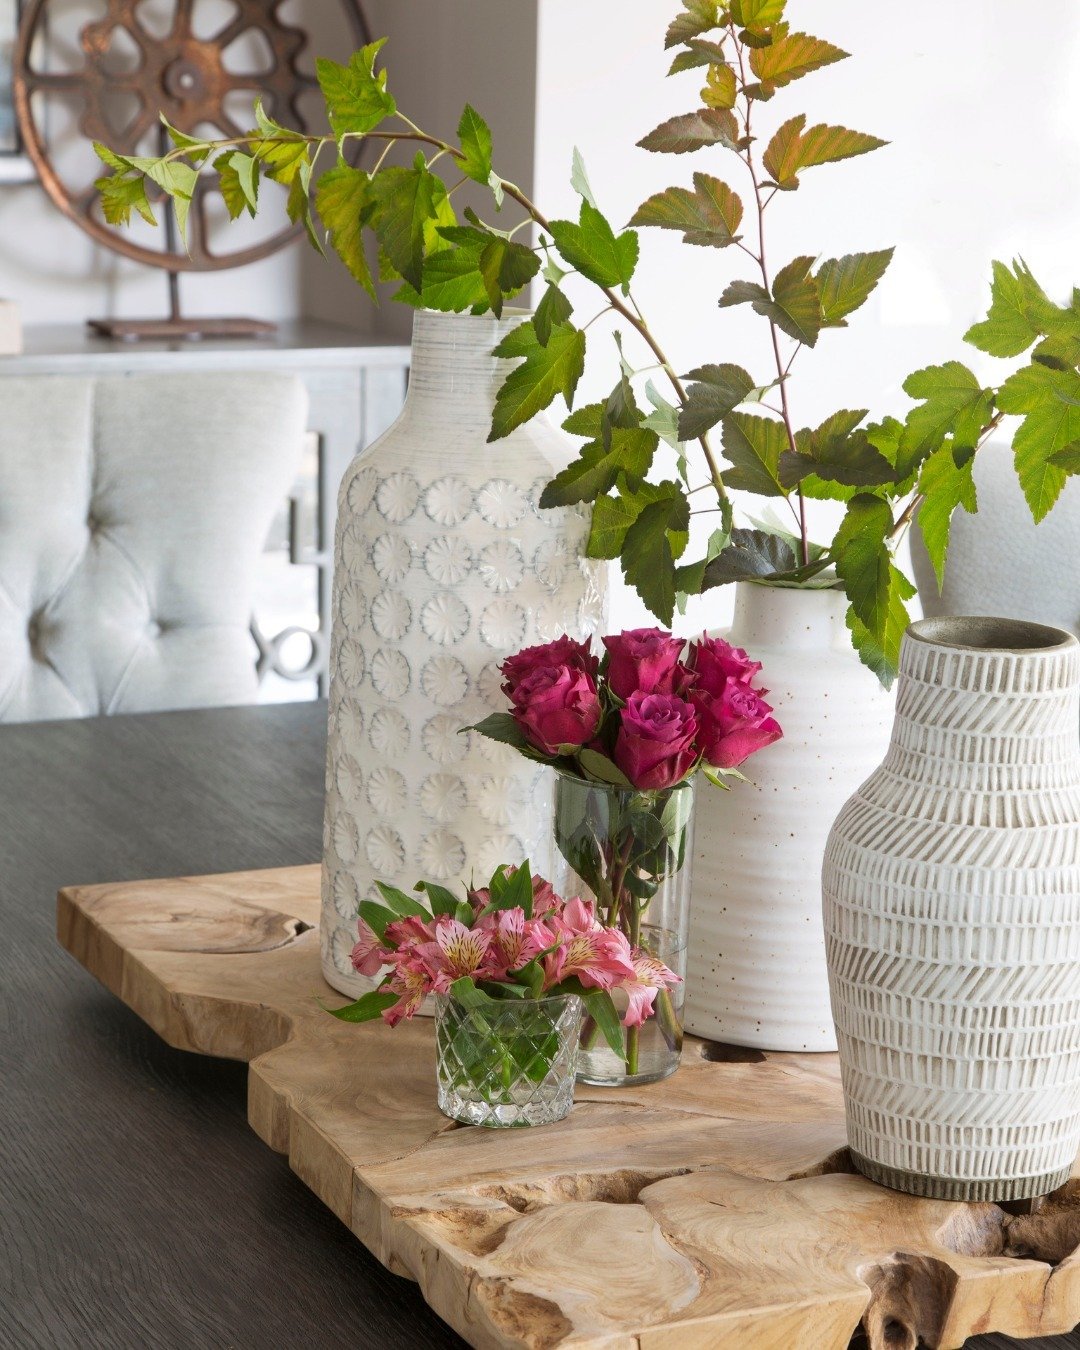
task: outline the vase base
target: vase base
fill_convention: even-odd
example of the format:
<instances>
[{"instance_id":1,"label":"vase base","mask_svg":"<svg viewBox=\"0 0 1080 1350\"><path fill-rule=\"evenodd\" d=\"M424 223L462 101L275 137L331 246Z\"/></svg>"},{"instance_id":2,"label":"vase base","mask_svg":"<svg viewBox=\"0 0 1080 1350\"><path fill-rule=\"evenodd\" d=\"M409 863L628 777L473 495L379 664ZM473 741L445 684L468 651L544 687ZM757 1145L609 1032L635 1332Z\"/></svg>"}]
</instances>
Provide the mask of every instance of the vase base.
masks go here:
<instances>
[{"instance_id":1,"label":"vase base","mask_svg":"<svg viewBox=\"0 0 1080 1350\"><path fill-rule=\"evenodd\" d=\"M1041 1175L1014 1178L990 1179L942 1178L895 1168L877 1163L850 1149L852 1163L858 1171L869 1179L888 1188L924 1198L952 1201L993 1203L1037 1198L1048 1194L1064 1184L1072 1174L1071 1166Z\"/></svg>"},{"instance_id":2,"label":"vase base","mask_svg":"<svg viewBox=\"0 0 1080 1350\"><path fill-rule=\"evenodd\" d=\"M614 1076L606 1076L603 1071L594 1074L587 1071L579 1071L576 1076L576 1082L583 1085L616 1088L632 1087L661 1081L671 1076L679 1066L681 1056L675 1056L673 1060L667 1063L661 1068L632 1075Z\"/></svg>"}]
</instances>

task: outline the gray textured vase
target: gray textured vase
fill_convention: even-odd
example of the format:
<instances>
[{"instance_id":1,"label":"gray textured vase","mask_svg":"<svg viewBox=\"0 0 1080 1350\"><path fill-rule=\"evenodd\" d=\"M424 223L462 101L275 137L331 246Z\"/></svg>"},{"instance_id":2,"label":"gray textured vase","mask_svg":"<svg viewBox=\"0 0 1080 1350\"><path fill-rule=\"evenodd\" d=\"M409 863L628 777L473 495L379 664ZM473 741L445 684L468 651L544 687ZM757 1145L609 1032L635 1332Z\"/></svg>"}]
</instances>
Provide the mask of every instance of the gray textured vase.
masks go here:
<instances>
[{"instance_id":1,"label":"gray textured vase","mask_svg":"<svg viewBox=\"0 0 1080 1350\"><path fill-rule=\"evenodd\" d=\"M507 747L459 729L505 707L497 665L513 651L560 635L587 636L602 622L605 608L604 567L582 557L589 519L582 509L539 510L539 496L548 480L576 456L576 444L544 415L502 439L488 443L494 397L510 366L490 353L523 316L479 317L421 311L415 316L409 393L402 413L387 433L355 459L341 483L335 546L321 936L323 974L334 987L355 997L373 985L349 964L359 900L374 896L377 878L408 890L421 877L452 886L527 856L541 871L551 854L550 774Z\"/></svg>"},{"instance_id":2,"label":"gray textured vase","mask_svg":"<svg viewBox=\"0 0 1080 1350\"><path fill-rule=\"evenodd\" d=\"M1042 1196L1069 1178L1080 1139L1080 643L1062 630L1009 619L929 619L912 625L904 638L893 740L883 763L844 807L829 837L823 872L824 914L833 1012L838 1032L850 1148L857 1167L874 1180L914 1194L970 1202Z\"/></svg>"}]
</instances>

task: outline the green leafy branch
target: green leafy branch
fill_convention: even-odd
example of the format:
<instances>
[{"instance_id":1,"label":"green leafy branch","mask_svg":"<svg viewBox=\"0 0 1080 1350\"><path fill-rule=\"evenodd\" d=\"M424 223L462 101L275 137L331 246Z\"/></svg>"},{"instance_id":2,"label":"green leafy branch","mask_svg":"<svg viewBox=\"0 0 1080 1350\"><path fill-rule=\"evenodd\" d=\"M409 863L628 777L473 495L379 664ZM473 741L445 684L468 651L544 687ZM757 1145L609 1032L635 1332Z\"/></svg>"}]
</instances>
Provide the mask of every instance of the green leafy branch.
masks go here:
<instances>
[{"instance_id":1,"label":"green leafy branch","mask_svg":"<svg viewBox=\"0 0 1080 1350\"><path fill-rule=\"evenodd\" d=\"M795 82L848 57L840 47L789 27L785 0L685 0L666 32L673 76L704 73L699 106L665 121L638 142L648 152L678 156L702 152L732 155L750 179L753 244L743 236L744 203L732 185L706 171L646 199L621 232L601 212L576 152L571 181L581 200L577 220L549 220L520 188L494 171L491 129L470 105L461 114L457 145L426 132L400 112L376 61L382 42L366 46L343 65L323 60L317 66L331 133L309 136L282 126L256 107L254 129L234 139L201 140L165 124L174 149L160 157L123 156L96 146L111 173L97 182L107 221L127 225L134 211L154 222L152 197L171 197L182 234L201 174L210 166L231 217L260 210L260 183L268 179L286 190L285 209L320 251L327 240L358 283L375 299L375 278L398 283L393 299L416 307L501 315L505 302L540 277L545 286L533 316L511 330L495 351L513 365L497 394L490 439L505 436L562 397L570 411L564 428L583 440L578 457L546 486L543 507L592 504L589 556L620 560L625 578L663 623L693 594L736 581L795 587L840 586L848 597L848 624L860 656L888 683L893 677L913 587L893 561L896 545L915 520L941 579L954 510L976 510L973 456L1008 416L1022 418L1013 442L1017 471L1035 520L1049 512L1069 475L1080 471L1080 297L1061 307L1050 301L1023 263L995 263L990 312L965 340L995 357L1031 356L995 388L985 388L959 360L915 371L903 385L913 404L905 417L869 422L867 409L839 409L815 427L798 427L791 388L797 359L866 303L890 264L892 248L823 259L801 254L774 270L767 254L766 224L773 202L798 191L803 173L881 148L879 137L793 115L780 123L760 149L757 110ZM773 369L760 381L737 363L708 361L681 375L673 367L630 291L639 260L639 227L676 230L688 246L741 251L754 264L754 277L732 279L717 299L721 309L745 305L767 322ZM617 330L618 378L606 400L574 409L590 327L608 315L643 343L651 364L634 367ZM794 532L773 524L734 528L731 495L736 491L784 501ZM452 197L468 181L489 188L496 216L509 198L523 218L505 231L466 209L459 220ZM844 520L828 545L809 538L806 502L826 498L845 504ZM599 312L579 326L562 283L572 273L593 285L603 302ZM700 556L687 562L691 515L720 516ZM349 160L365 141L381 147L370 172ZM674 451L676 476L658 475L660 442ZM649 374L658 368L669 382L674 400L659 392ZM530 222L540 230L535 247L514 238ZM388 162L396 147L416 152L407 165ZM316 176L317 161L330 148L335 162ZM696 441L703 463L695 474L689 449ZM369 265L368 239L377 250L377 271ZM722 459L709 440L719 426Z\"/></svg>"}]
</instances>

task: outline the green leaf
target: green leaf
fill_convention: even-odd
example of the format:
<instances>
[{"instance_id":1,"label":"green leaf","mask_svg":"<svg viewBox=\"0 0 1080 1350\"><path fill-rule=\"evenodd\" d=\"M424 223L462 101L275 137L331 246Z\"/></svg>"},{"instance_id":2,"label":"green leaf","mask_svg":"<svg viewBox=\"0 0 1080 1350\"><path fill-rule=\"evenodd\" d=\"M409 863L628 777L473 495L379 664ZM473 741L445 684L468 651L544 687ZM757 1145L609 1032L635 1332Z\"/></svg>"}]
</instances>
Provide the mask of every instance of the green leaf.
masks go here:
<instances>
[{"instance_id":1,"label":"green leaf","mask_svg":"<svg viewBox=\"0 0 1080 1350\"><path fill-rule=\"evenodd\" d=\"M714 63L709 66L705 87L700 91L703 104L709 108L730 109L734 107L737 94L737 83L734 71L728 64Z\"/></svg>"},{"instance_id":2,"label":"green leaf","mask_svg":"<svg viewBox=\"0 0 1080 1350\"><path fill-rule=\"evenodd\" d=\"M376 886L387 907L400 917L415 916L426 920L431 917L430 911L421 903L398 888L376 880Z\"/></svg>"},{"instance_id":3,"label":"green leaf","mask_svg":"<svg viewBox=\"0 0 1080 1350\"><path fill-rule=\"evenodd\" d=\"M309 163L307 142L296 133L287 133L282 129L283 139L267 139L254 142L251 147L251 154L259 163L264 173L273 180L289 187L296 179L301 170L301 166Z\"/></svg>"},{"instance_id":4,"label":"green leaf","mask_svg":"<svg viewBox=\"0 0 1080 1350\"><path fill-rule=\"evenodd\" d=\"M598 495L593 508L590 532L586 548L586 556L597 559L614 559L620 557L627 532L646 506L663 499L686 500L680 484L669 480L658 483L642 482L632 490L623 482L617 496ZM669 537L673 556L680 557L688 542L688 534L677 532Z\"/></svg>"},{"instance_id":5,"label":"green leaf","mask_svg":"<svg viewBox=\"0 0 1080 1350\"><path fill-rule=\"evenodd\" d=\"M778 87L782 87L820 68L847 58L850 54L828 42L803 33L787 33L773 41L770 45L750 51L750 67L760 81Z\"/></svg>"},{"instance_id":6,"label":"green leaf","mask_svg":"<svg viewBox=\"0 0 1080 1350\"><path fill-rule=\"evenodd\" d=\"M651 613L667 626L671 623L674 612L676 587L675 578L675 559L670 536L686 534L689 528L689 503L680 493L680 498L661 499L645 507L627 531L623 544L621 561L625 579L636 591Z\"/></svg>"},{"instance_id":7,"label":"green leaf","mask_svg":"<svg viewBox=\"0 0 1080 1350\"><path fill-rule=\"evenodd\" d=\"M621 1059L625 1059L625 1051L622 1026L611 994L607 990L591 989L582 995L588 1014L600 1030L612 1051Z\"/></svg>"},{"instance_id":8,"label":"green leaf","mask_svg":"<svg viewBox=\"0 0 1080 1350\"><path fill-rule=\"evenodd\" d=\"M974 447L993 412L993 392L982 388L973 373L960 362L951 361L941 365L928 367L913 373L904 381L903 388L910 397L923 401L909 411L901 439L897 460L898 478L913 470L929 453L939 448L947 436L952 436L958 447Z\"/></svg>"},{"instance_id":9,"label":"green leaf","mask_svg":"<svg viewBox=\"0 0 1080 1350\"><path fill-rule=\"evenodd\" d=\"M752 377L742 368L733 364L724 363L704 365L691 370L685 378L694 382L687 387L685 403L679 415L678 434L680 440L685 441L699 437L745 400L755 386Z\"/></svg>"},{"instance_id":10,"label":"green leaf","mask_svg":"<svg viewBox=\"0 0 1080 1350\"><path fill-rule=\"evenodd\" d=\"M377 296L363 245L363 226L373 207L370 177L364 172L343 163L324 172L317 181L315 196L316 209L329 236L332 246L353 277L374 300Z\"/></svg>"},{"instance_id":11,"label":"green leaf","mask_svg":"<svg viewBox=\"0 0 1080 1350\"><path fill-rule=\"evenodd\" d=\"M486 186L492 173L492 136L489 126L470 104L466 104L457 128L460 146L464 157L457 163L466 176Z\"/></svg>"},{"instance_id":12,"label":"green leaf","mask_svg":"<svg viewBox=\"0 0 1080 1350\"><path fill-rule=\"evenodd\" d=\"M586 774L591 778L607 784L625 788L632 788L633 784L626 776L606 755L586 747L582 747L577 756L579 763Z\"/></svg>"},{"instance_id":13,"label":"green leaf","mask_svg":"<svg viewBox=\"0 0 1080 1350\"><path fill-rule=\"evenodd\" d=\"M1079 440L1051 454L1049 463L1062 467L1070 475L1080 474L1080 440Z\"/></svg>"},{"instance_id":14,"label":"green leaf","mask_svg":"<svg viewBox=\"0 0 1080 1350\"><path fill-rule=\"evenodd\" d=\"M426 894L430 905L431 913L436 916L447 915L456 915L462 902L448 889L436 883L426 881L418 882L416 889Z\"/></svg>"},{"instance_id":15,"label":"green leaf","mask_svg":"<svg viewBox=\"0 0 1080 1350\"><path fill-rule=\"evenodd\" d=\"M428 171L421 154L412 168L392 167L383 169L369 181L373 207L370 219L380 245L396 271L418 291L422 291L424 256L428 246L428 227L453 225L454 219L442 180Z\"/></svg>"},{"instance_id":16,"label":"green leaf","mask_svg":"<svg viewBox=\"0 0 1080 1350\"><path fill-rule=\"evenodd\" d=\"M463 731L474 731L494 741L508 745L530 758L547 761L547 757L542 755L527 739L520 725L509 712L496 712L490 714L478 723L462 728Z\"/></svg>"},{"instance_id":17,"label":"green leaf","mask_svg":"<svg viewBox=\"0 0 1080 1350\"><path fill-rule=\"evenodd\" d=\"M691 0L685 6L685 11L672 20L667 30L665 42L665 49L684 43L697 36L718 26L720 19L716 0Z\"/></svg>"},{"instance_id":18,"label":"green leaf","mask_svg":"<svg viewBox=\"0 0 1080 1350\"><path fill-rule=\"evenodd\" d=\"M754 311L769 319L790 337L811 347L816 344L821 325L821 307L816 283L808 275L813 259L807 255L795 259L778 272L774 279L772 296L758 283L740 280L729 283L718 303L722 308L749 302Z\"/></svg>"},{"instance_id":19,"label":"green leaf","mask_svg":"<svg viewBox=\"0 0 1080 1350\"><path fill-rule=\"evenodd\" d=\"M962 505L969 513L977 512L977 495L972 473L974 456L967 454L962 465L958 465L951 447L945 446L930 455L923 464L917 488L923 499L918 509L917 522L937 577L939 592L942 586L952 518L957 507Z\"/></svg>"},{"instance_id":20,"label":"green leaf","mask_svg":"<svg viewBox=\"0 0 1080 1350\"><path fill-rule=\"evenodd\" d=\"M151 225L156 225L157 221L147 198L145 180L142 175L131 177L119 173L96 180L95 185L100 195L103 214L108 224L125 226L129 225L133 208Z\"/></svg>"},{"instance_id":21,"label":"green leaf","mask_svg":"<svg viewBox=\"0 0 1080 1350\"><path fill-rule=\"evenodd\" d=\"M732 16L737 24L747 28L760 29L769 27L782 19L787 0L736 0L731 6Z\"/></svg>"},{"instance_id":22,"label":"green leaf","mask_svg":"<svg viewBox=\"0 0 1080 1350\"><path fill-rule=\"evenodd\" d=\"M172 126L163 113L159 113L159 119L174 147L185 150L190 161L197 165L202 163L210 152L210 147L205 141L187 134ZM113 163L114 168L119 167Z\"/></svg>"},{"instance_id":23,"label":"green leaf","mask_svg":"<svg viewBox=\"0 0 1080 1350\"><path fill-rule=\"evenodd\" d=\"M730 110L704 108L694 112L677 116L662 123L637 143L640 147L653 152L682 154L695 151L706 146L721 145L729 149L738 149L739 129L735 116Z\"/></svg>"},{"instance_id":24,"label":"green leaf","mask_svg":"<svg viewBox=\"0 0 1080 1350\"><path fill-rule=\"evenodd\" d=\"M532 250L520 244L493 235L479 257L479 269L492 310L496 317L501 317L504 297L514 295L523 288L539 270L540 262Z\"/></svg>"},{"instance_id":25,"label":"green leaf","mask_svg":"<svg viewBox=\"0 0 1080 1350\"><path fill-rule=\"evenodd\" d=\"M773 281L773 305L770 309L770 315L782 330L797 341L811 347L816 344L821 325L821 309L818 291L815 282L808 276L813 259L809 257L797 257L778 272Z\"/></svg>"},{"instance_id":26,"label":"green leaf","mask_svg":"<svg viewBox=\"0 0 1080 1350\"><path fill-rule=\"evenodd\" d=\"M772 137L763 157L763 164L775 183L782 188L791 189L798 186L797 174L804 168L841 160L873 151L888 143L873 136L841 127L818 124L804 131L806 119L804 114L799 114L783 124Z\"/></svg>"},{"instance_id":27,"label":"green leaf","mask_svg":"<svg viewBox=\"0 0 1080 1350\"><path fill-rule=\"evenodd\" d=\"M486 914L507 909L520 908L524 910L526 918L532 918L533 891L531 870L528 861L524 861L507 876L502 867L498 868L492 877L489 887L491 898L489 903L481 913Z\"/></svg>"},{"instance_id":28,"label":"green leaf","mask_svg":"<svg viewBox=\"0 0 1080 1350\"><path fill-rule=\"evenodd\" d=\"M450 986L450 995L465 1008L482 1011L490 1010L499 1002L477 986L472 977L466 976L454 980Z\"/></svg>"},{"instance_id":29,"label":"green leaf","mask_svg":"<svg viewBox=\"0 0 1080 1350\"><path fill-rule=\"evenodd\" d=\"M234 151L226 151L213 160L213 167L219 175L218 184L219 190L231 219L237 219L247 208L247 199L240 181L237 167L232 163Z\"/></svg>"},{"instance_id":30,"label":"green leaf","mask_svg":"<svg viewBox=\"0 0 1080 1350\"><path fill-rule=\"evenodd\" d=\"M653 431L639 426L631 428L612 426L606 444L602 434L582 446L579 457L555 476L546 486L540 498L540 506L544 509L594 500L614 487L621 473L636 491L651 465L659 439ZM565 430L572 427L564 423Z\"/></svg>"},{"instance_id":31,"label":"green leaf","mask_svg":"<svg viewBox=\"0 0 1080 1350\"><path fill-rule=\"evenodd\" d=\"M694 191L676 186L653 195L638 208L631 220L631 225L652 226L682 231L684 243L724 248L741 238L737 233L743 212L742 200L722 181L703 172L694 173Z\"/></svg>"},{"instance_id":32,"label":"green leaf","mask_svg":"<svg viewBox=\"0 0 1080 1350\"><path fill-rule=\"evenodd\" d=\"M849 606L847 623L856 650L864 664L874 672L886 689L890 688L897 673L901 643L910 621L905 602L914 596L916 589L898 568L892 565L889 574L888 605L884 626L879 633L871 633Z\"/></svg>"},{"instance_id":33,"label":"green leaf","mask_svg":"<svg viewBox=\"0 0 1080 1350\"><path fill-rule=\"evenodd\" d=\"M814 278L820 298L823 327L846 327L846 316L858 309L874 290L890 263L895 250L890 248L874 252L852 254L822 262Z\"/></svg>"},{"instance_id":34,"label":"green leaf","mask_svg":"<svg viewBox=\"0 0 1080 1350\"><path fill-rule=\"evenodd\" d=\"M553 325L566 324L573 312L573 305L555 283L549 282L533 316L533 326L538 340L542 346L547 346Z\"/></svg>"},{"instance_id":35,"label":"green leaf","mask_svg":"<svg viewBox=\"0 0 1080 1350\"><path fill-rule=\"evenodd\" d=\"M715 64L726 64L727 58L722 43L696 38L690 41L687 49L676 54L668 71L668 76L692 69Z\"/></svg>"},{"instance_id":36,"label":"green leaf","mask_svg":"<svg viewBox=\"0 0 1080 1350\"><path fill-rule=\"evenodd\" d=\"M354 1002L338 1009L325 1008L325 1010L339 1020L350 1023L361 1023L377 1019L381 1016L382 1012L398 1002L400 996L393 991L380 989L366 993Z\"/></svg>"},{"instance_id":37,"label":"green leaf","mask_svg":"<svg viewBox=\"0 0 1080 1350\"><path fill-rule=\"evenodd\" d=\"M1014 357L1024 352L1041 336L1059 332L1063 328L1075 334L1080 328L1080 317L1070 311L1060 309L1049 300L1022 260L1017 260L1011 269L999 260L992 263L991 307L986 319L972 326L964 335L964 340L990 355L1001 357Z\"/></svg>"},{"instance_id":38,"label":"green leaf","mask_svg":"<svg viewBox=\"0 0 1080 1350\"><path fill-rule=\"evenodd\" d=\"M258 201L258 163L253 157L235 150L230 157L230 165L235 170L238 182L247 210L252 217L256 216Z\"/></svg>"},{"instance_id":39,"label":"green leaf","mask_svg":"<svg viewBox=\"0 0 1080 1350\"><path fill-rule=\"evenodd\" d=\"M781 421L744 413L732 413L723 419L724 455L734 467L723 475L725 486L771 497L786 495L786 489L780 481L778 469L781 456L788 447L787 433Z\"/></svg>"},{"instance_id":40,"label":"green leaf","mask_svg":"<svg viewBox=\"0 0 1080 1350\"><path fill-rule=\"evenodd\" d=\"M339 139L346 134L364 134L374 129L383 119L396 111L396 102L386 89L386 71L374 72L374 61L386 39L381 39L362 48L351 56L346 66L325 58L317 59L316 66L318 82L327 105L330 124L335 136Z\"/></svg>"},{"instance_id":41,"label":"green leaf","mask_svg":"<svg viewBox=\"0 0 1080 1350\"><path fill-rule=\"evenodd\" d=\"M396 301L418 307L443 311L461 312L467 310L482 312L489 308L487 288L479 269L479 258L474 252L460 248L446 248L427 253L423 266L423 290L419 293L406 282L392 298Z\"/></svg>"},{"instance_id":42,"label":"green leaf","mask_svg":"<svg viewBox=\"0 0 1080 1350\"><path fill-rule=\"evenodd\" d=\"M1022 415L1024 419L1013 440L1015 463L1020 482L1035 521L1041 521L1056 502L1067 478L1067 470L1054 460L1054 456L1080 438L1080 375L1075 370L1059 371L1040 364L1032 364L1018 370L1003 383L998 392L998 405L1005 413Z\"/></svg>"},{"instance_id":43,"label":"green leaf","mask_svg":"<svg viewBox=\"0 0 1080 1350\"><path fill-rule=\"evenodd\" d=\"M780 476L782 483L789 489L812 474L824 481L854 488L895 483L895 468L871 443L865 430L856 430L867 414L866 410L842 410L833 414L814 430L804 429L796 433L797 454L793 455L789 451L781 457Z\"/></svg>"},{"instance_id":44,"label":"green leaf","mask_svg":"<svg viewBox=\"0 0 1080 1350\"><path fill-rule=\"evenodd\" d=\"M617 236L604 216L587 201L582 200L578 224L568 221L551 221L549 230L562 257L588 279L600 286L610 288L621 286L625 293L637 263L639 247L636 231L628 230Z\"/></svg>"},{"instance_id":45,"label":"green leaf","mask_svg":"<svg viewBox=\"0 0 1080 1350\"><path fill-rule=\"evenodd\" d=\"M754 529L735 529L731 531L730 543L706 566L702 586L703 590L732 582L756 579L788 574L797 570L798 561L790 542L772 533Z\"/></svg>"},{"instance_id":46,"label":"green leaf","mask_svg":"<svg viewBox=\"0 0 1080 1350\"><path fill-rule=\"evenodd\" d=\"M379 903L371 900L361 900L358 907L360 916L381 942L385 941L385 936L387 925L395 920L395 914Z\"/></svg>"},{"instance_id":47,"label":"green leaf","mask_svg":"<svg viewBox=\"0 0 1080 1350\"><path fill-rule=\"evenodd\" d=\"M597 208L597 203L589 181L583 157L579 148L575 146L573 151L570 181L572 187L592 208Z\"/></svg>"},{"instance_id":48,"label":"green leaf","mask_svg":"<svg viewBox=\"0 0 1080 1350\"><path fill-rule=\"evenodd\" d=\"M501 438L533 417L561 394L569 408L584 367L586 343L585 333L569 324L553 324L547 345L540 344L532 323L528 322L511 331L496 348L494 354L501 357L525 357L507 377L497 393L489 441Z\"/></svg>"},{"instance_id":49,"label":"green leaf","mask_svg":"<svg viewBox=\"0 0 1080 1350\"><path fill-rule=\"evenodd\" d=\"M860 493L849 502L845 516L835 536L832 548L836 567L855 615L873 637L878 638L884 632L889 603L891 558L886 541L893 524L892 512L887 502L876 496Z\"/></svg>"},{"instance_id":50,"label":"green leaf","mask_svg":"<svg viewBox=\"0 0 1080 1350\"><path fill-rule=\"evenodd\" d=\"M648 380L645 387L645 395L654 410L641 420L641 425L656 432L660 439L677 450L681 447L682 442L678 431L679 409L657 391L653 382Z\"/></svg>"}]
</instances>

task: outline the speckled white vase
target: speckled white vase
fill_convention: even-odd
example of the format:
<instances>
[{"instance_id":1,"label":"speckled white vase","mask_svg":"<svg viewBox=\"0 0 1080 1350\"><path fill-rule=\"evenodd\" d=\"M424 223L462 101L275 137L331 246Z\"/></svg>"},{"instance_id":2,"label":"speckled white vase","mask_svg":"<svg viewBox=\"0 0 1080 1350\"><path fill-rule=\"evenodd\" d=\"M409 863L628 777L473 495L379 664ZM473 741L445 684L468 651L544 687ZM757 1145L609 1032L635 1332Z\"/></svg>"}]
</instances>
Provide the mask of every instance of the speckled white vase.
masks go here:
<instances>
[{"instance_id":1,"label":"speckled white vase","mask_svg":"<svg viewBox=\"0 0 1080 1350\"><path fill-rule=\"evenodd\" d=\"M582 556L589 518L584 510L539 510L539 495L550 478L577 455L577 445L544 415L495 443L487 443L495 393L511 367L490 352L522 316L486 317L420 312L415 316L409 391L402 414L385 435L355 459L341 483L335 549L321 930L323 973L332 986L354 997L373 986L350 967L359 899L375 896L376 878L409 889L420 877L453 886L473 876L487 878L498 863L528 858L541 868L549 861L551 822L549 773L510 749L459 728L505 707L497 664L509 653L565 632L584 637L603 623L606 572Z\"/></svg>"},{"instance_id":2,"label":"speckled white vase","mask_svg":"<svg viewBox=\"0 0 1080 1350\"><path fill-rule=\"evenodd\" d=\"M912 624L903 642L895 725L886 759L841 810L829 839L823 873L824 913L834 1011L838 1029L849 1141L855 1165L873 1179L907 1192L949 1200L994 1201L1038 1197L1064 1183L1074 1166L1080 1135L1080 643L1062 630L1013 620L946 618Z\"/></svg>"},{"instance_id":3,"label":"speckled white vase","mask_svg":"<svg viewBox=\"0 0 1080 1350\"><path fill-rule=\"evenodd\" d=\"M711 1040L770 1051L835 1051L821 918L820 868L829 829L841 805L879 762L888 742L894 701L854 653L845 623L846 598L838 591L786 589L739 583L733 626L724 636L763 663L761 678L785 735L743 766L751 782L724 793L702 782L698 792L685 1011L686 1029Z\"/></svg>"}]
</instances>

